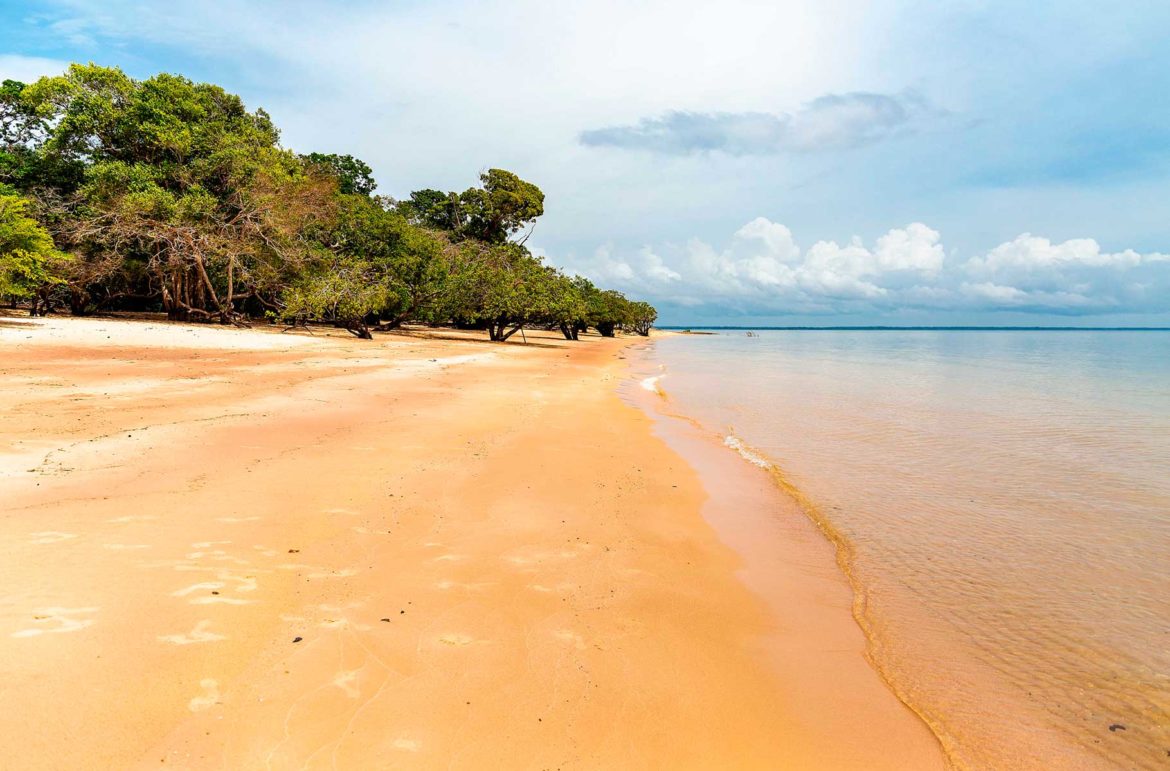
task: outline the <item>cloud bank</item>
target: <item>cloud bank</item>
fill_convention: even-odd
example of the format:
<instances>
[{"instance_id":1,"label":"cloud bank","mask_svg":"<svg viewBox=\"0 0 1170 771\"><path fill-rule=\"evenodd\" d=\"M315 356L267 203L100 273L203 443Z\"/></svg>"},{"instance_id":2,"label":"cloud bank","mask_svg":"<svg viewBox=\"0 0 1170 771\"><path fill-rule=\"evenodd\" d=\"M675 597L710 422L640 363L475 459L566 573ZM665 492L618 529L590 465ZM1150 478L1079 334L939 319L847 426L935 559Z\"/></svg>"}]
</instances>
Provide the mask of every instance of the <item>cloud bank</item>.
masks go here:
<instances>
[{"instance_id":1,"label":"cloud bank","mask_svg":"<svg viewBox=\"0 0 1170 771\"><path fill-rule=\"evenodd\" d=\"M802 250L788 227L759 216L738 229L722 249L694 237L684 245L646 246L630 256L615 256L609 246L602 246L588 259L569 265L572 270L637 294L692 307L728 307L747 313L773 314L878 313L908 308L930 310L1009 311L1069 315L1170 311L1170 254L1104 251L1094 239L1075 239L1058 243L1026 233L983 254L965 259L946 252L939 232L919 222L892 229L869 244L856 237L844 244L821 240Z\"/></svg>"},{"instance_id":2,"label":"cloud bank","mask_svg":"<svg viewBox=\"0 0 1170 771\"><path fill-rule=\"evenodd\" d=\"M583 131L578 138L583 145L594 147L611 147L676 155L718 151L737 156L769 154L784 152L810 152L858 147L914 131L943 114L918 94L909 91L896 95L857 92L824 95L789 113L739 112L699 112L673 111L656 118L643 118L636 125L616 126Z\"/></svg>"}]
</instances>

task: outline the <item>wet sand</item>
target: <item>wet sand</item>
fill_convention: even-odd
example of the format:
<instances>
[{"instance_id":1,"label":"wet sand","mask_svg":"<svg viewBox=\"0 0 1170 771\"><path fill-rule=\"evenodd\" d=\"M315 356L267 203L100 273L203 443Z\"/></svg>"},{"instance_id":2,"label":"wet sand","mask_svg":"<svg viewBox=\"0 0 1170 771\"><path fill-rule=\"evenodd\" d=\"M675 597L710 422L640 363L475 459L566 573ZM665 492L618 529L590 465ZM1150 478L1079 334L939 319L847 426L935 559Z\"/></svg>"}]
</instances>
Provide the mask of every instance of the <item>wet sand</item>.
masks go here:
<instances>
[{"instance_id":1,"label":"wet sand","mask_svg":"<svg viewBox=\"0 0 1170 771\"><path fill-rule=\"evenodd\" d=\"M864 642L849 615L849 590L808 521L767 510L777 498L759 479L720 476L715 448L663 442L649 416L619 398L627 341L592 339L573 345L538 332L528 345L490 345L463 333L394 335L366 343L336 334L299 335L109 320L0 318L0 696L0 755L15 768L663 768L940 768L942 755L930 733L883 685L863 659Z\"/></svg>"}]
</instances>

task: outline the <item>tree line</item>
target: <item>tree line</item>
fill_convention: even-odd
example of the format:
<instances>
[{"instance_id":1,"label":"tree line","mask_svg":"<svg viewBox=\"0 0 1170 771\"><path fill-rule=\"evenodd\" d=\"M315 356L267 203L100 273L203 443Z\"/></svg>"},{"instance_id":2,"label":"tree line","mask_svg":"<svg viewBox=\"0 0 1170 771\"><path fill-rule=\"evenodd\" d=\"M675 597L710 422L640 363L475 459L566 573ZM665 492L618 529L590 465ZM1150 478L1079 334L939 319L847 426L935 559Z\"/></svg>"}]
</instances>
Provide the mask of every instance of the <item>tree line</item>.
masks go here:
<instances>
[{"instance_id":1,"label":"tree line","mask_svg":"<svg viewBox=\"0 0 1170 771\"><path fill-rule=\"evenodd\" d=\"M504 169L491 169L480 175L480 185L461 192L418 190L402 201L376 195L371 167L353 156L321 153L298 154L280 146L278 129L264 110L248 111L240 98L217 86L166 73L136 81L117 68L73 64L66 73L27 84L7 79L0 88L0 298L27 304L33 315L67 309L77 315L119 310L164 311L170 319L244 325L263 319L289 324L332 323L364 338L410 321L485 329L492 340L503 341L525 327L557 328L568 340L591 328L608 337L620 330L646 335L657 316L653 307L551 267L524 245L544 208L544 194L537 186Z\"/></svg>"}]
</instances>

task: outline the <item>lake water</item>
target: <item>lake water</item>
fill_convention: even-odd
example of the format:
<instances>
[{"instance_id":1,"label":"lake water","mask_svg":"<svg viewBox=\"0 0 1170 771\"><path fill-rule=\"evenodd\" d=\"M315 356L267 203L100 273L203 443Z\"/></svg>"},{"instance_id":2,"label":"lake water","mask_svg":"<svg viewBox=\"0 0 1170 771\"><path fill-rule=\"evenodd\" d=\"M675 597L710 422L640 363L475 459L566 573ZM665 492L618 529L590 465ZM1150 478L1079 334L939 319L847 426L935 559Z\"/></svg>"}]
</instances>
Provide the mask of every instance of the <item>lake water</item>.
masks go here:
<instances>
[{"instance_id":1,"label":"lake water","mask_svg":"<svg viewBox=\"0 0 1170 771\"><path fill-rule=\"evenodd\" d=\"M1170 768L1170 332L1144 331L777 330L663 338L647 348L636 366L638 377L657 377L674 410L695 418L750 461L769 465L834 541L857 594L855 613L869 639L871 660L897 694L931 726L958 767L975 768Z\"/></svg>"}]
</instances>

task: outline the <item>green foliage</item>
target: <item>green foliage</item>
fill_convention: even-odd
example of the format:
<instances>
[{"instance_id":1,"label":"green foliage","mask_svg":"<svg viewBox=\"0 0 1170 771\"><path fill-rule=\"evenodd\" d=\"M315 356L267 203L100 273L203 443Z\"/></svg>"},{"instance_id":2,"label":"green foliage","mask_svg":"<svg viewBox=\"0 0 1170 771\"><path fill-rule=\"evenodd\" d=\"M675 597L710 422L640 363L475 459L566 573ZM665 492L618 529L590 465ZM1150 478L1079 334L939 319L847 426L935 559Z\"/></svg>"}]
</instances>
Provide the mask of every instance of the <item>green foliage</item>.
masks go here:
<instances>
[{"instance_id":1,"label":"green foliage","mask_svg":"<svg viewBox=\"0 0 1170 771\"><path fill-rule=\"evenodd\" d=\"M296 277L283 293L284 306L281 316L292 322L315 320L332 321L365 339L370 337L366 318L386 304L390 290L383 275L371 269L370 263L357 259L340 257L325 262Z\"/></svg>"},{"instance_id":2,"label":"green foliage","mask_svg":"<svg viewBox=\"0 0 1170 771\"><path fill-rule=\"evenodd\" d=\"M416 224L445 231L458 240L469 238L492 244L501 244L518 231L530 225L543 214L544 193L536 186L521 179L514 173L498 169L491 169L480 176L482 186L470 188L462 193L446 193L431 189L414 191L409 200L400 204L400 210Z\"/></svg>"},{"instance_id":3,"label":"green foliage","mask_svg":"<svg viewBox=\"0 0 1170 771\"><path fill-rule=\"evenodd\" d=\"M304 157L307 162L316 166L323 172L333 176L338 180L339 192L345 195L356 194L366 196L371 195L376 187L372 170L365 162L350 155L326 154L313 152Z\"/></svg>"},{"instance_id":4,"label":"green foliage","mask_svg":"<svg viewBox=\"0 0 1170 771\"><path fill-rule=\"evenodd\" d=\"M18 196L0 192L0 297L28 297L44 287L59 282L54 270L65 260L65 255L56 250L51 236L31 215L29 201Z\"/></svg>"},{"instance_id":5,"label":"green foliage","mask_svg":"<svg viewBox=\"0 0 1170 771\"><path fill-rule=\"evenodd\" d=\"M137 82L117 68L73 64L63 76L43 78L25 88L21 98L36 115L54 124L45 150L61 156L95 162L116 161L157 165L164 174L177 166L197 164L203 177L219 174L221 183L232 182L231 165L239 163L241 152L276 146L278 132L265 112L248 113L240 99L211 84L197 84L179 75L161 74Z\"/></svg>"},{"instance_id":6,"label":"green foliage","mask_svg":"<svg viewBox=\"0 0 1170 771\"><path fill-rule=\"evenodd\" d=\"M466 218L465 233L471 237L489 243L503 243L508 237L532 223L543 214L544 194L538 187L521 179L514 173L498 169L492 169L481 175L482 188L470 188L459 198Z\"/></svg>"},{"instance_id":7,"label":"green foliage","mask_svg":"<svg viewBox=\"0 0 1170 771\"><path fill-rule=\"evenodd\" d=\"M22 191L41 190L73 191L79 183L84 170L82 164L47 153L42 149L50 128L49 122L38 114L26 93L28 89L24 83L6 79L0 87L0 183L6 183Z\"/></svg>"},{"instance_id":8,"label":"green foliage","mask_svg":"<svg viewBox=\"0 0 1170 771\"><path fill-rule=\"evenodd\" d=\"M461 231L463 213L459 193L445 193L431 188L412 192L409 199L398 204L398 210L412 222L421 226L447 232L448 234L453 235Z\"/></svg>"},{"instance_id":9,"label":"green foliage","mask_svg":"<svg viewBox=\"0 0 1170 771\"><path fill-rule=\"evenodd\" d=\"M349 275L359 275L380 288L377 293L368 295L372 304L362 312L363 316L372 314L387 319L387 326L396 326L409 318L431 318L444 289L448 268L445 258L446 243L441 236L411 224L385 201L357 195L340 196L336 216L313 235L330 246L328 253L345 259Z\"/></svg>"},{"instance_id":10,"label":"green foliage","mask_svg":"<svg viewBox=\"0 0 1170 771\"><path fill-rule=\"evenodd\" d=\"M593 324L601 335L608 337L614 337L615 331L630 322L629 303L622 293L615 290L606 290L598 293L591 308L591 317Z\"/></svg>"},{"instance_id":11,"label":"green foliage","mask_svg":"<svg viewBox=\"0 0 1170 771\"><path fill-rule=\"evenodd\" d=\"M629 302L628 311L629 323L635 333L644 336L648 336L651 328L657 317L657 310L651 305L643 301Z\"/></svg>"},{"instance_id":12,"label":"green foliage","mask_svg":"<svg viewBox=\"0 0 1170 771\"><path fill-rule=\"evenodd\" d=\"M515 244L485 244L481 242L467 242L459 248L456 266L449 281L445 307L451 317L466 323L486 325L491 340L504 341L526 326L547 320L550 316L554 301L553 272L532 256L522 247Z\"/></svg>"},{"instance_id":13,"label":"green foliage","mask_svg":"<svg viewBox=\"0 0 1170 771\"><path fill-rule=\"evenodd\" d=\"M43 158L85 166L77 191L60 202L61 237L81 258L69 282L81 308L92 290L124 282L122 257L148 264L146 294L157 294L172 318L232 318L237 291L253 296L280 271L273 264L295 262L301 257L299 229L328 210L326 178L314 176L298 158L277 145L278 133L264 111L248 112L240 99L215 86L164 73L139 82L115 68L73 64L65 75L42 79L24 88L20 96L26 107L53 127L38 151Z\"/></svg>"}]
</instances>

